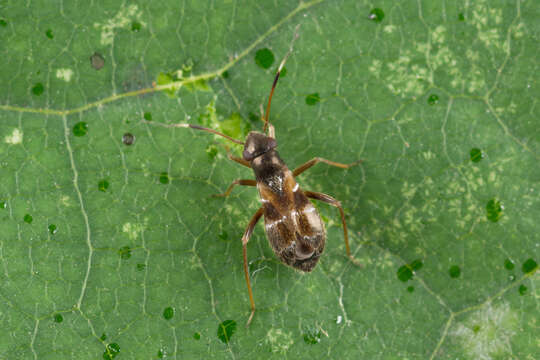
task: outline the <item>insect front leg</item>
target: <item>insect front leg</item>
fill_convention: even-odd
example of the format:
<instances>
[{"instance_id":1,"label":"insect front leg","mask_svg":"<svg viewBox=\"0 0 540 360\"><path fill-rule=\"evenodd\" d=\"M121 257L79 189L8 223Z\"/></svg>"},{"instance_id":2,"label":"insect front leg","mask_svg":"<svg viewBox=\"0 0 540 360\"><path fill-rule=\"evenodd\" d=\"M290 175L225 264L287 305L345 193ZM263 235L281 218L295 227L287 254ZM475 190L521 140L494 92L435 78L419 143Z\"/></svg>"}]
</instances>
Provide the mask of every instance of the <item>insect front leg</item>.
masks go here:
<instances>
[{"instance_id":1,"label":"insect front leg","mask_svg":"<svg viewBox=\"0 0 540 360\"><path fill-rule=\"evenodd\" d=\"M323 193L314 192L310 191L304 191L304 194L309 198L322 201L331 205L338 208L339 210L343 226L345 244L346 248L346 253L350 260L356 265L360 265L357 260L353 258L351 254L349 245L347 225L346 226L345 215L343 209L340 202L332 197Z\"/></svg>"},{"instance_id":2,"label":"insect front leg","mask_svg":"<svg viewBox=\"0 0 540 360\"><path fill-rule=\"evenodd\" d=\"M323 158L317 157L316 157L300 166L293 171L293 176L295 177L299 175L316 164L320 162L326 163L326 164L337 167L345 169L349 168L362 162L362 160L357 161L350 164L345 164L331 161Z\"/></svg>"},{"instance_id":3,"label":"insect front leg","mask_svg":"<svg viewBox=\"0 0 540 360\"><path fill-rule=\"evenodd\" d=\"M247 328L251 322L255 312L255 306L253 298L252 290L250 282L248 266L247 255L247 244L250 238L257 223L263 214L263 208L261 207L254 215L248 225L242 238L243 250L243 256L245 277L248 289L251 307L251 314L246 324Z\"/></svg>"},{"instance_id":4,"label":"insect front leg","mask_svg":"<svg viewBox=\"0 0 540 360\"><path fill-rule=\"evenodd\" d=\"M214 195L214 197L225 197L229 196L229 195L234 187L234 186L238 185L249 186L256 186L257 184L258 183L254 180L248 179L236 179L238 180L234 180L224 193Z\"/></svg>"}]
</instances>

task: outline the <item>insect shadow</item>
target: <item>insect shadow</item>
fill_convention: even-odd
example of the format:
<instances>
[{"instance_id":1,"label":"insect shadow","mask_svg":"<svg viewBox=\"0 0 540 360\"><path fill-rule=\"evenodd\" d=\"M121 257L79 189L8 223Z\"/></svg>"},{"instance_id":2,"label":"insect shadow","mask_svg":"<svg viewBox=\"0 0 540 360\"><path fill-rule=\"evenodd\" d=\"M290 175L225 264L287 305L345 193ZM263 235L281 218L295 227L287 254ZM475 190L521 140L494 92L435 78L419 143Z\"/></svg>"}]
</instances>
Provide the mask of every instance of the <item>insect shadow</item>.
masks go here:
<instances>
[{"instance_id":1,"label":"insect shadow","mask_svg":"<svg viewBox=\"0 0 540 360\"><path fill-rule=\"evenodd\" d=\"M256 179L235 179L225 192L216 196L227 197L236 185L257 187L262 204L251 219L242 237L244 270L251 307L251 312L246 325L251 323L256 309L249 275L247 255L247 244L259 219L264 216L265 230L272 249L278 258L285 264L301 271L309 272L314 269L325 247L326 235L324 225L316 209L309 199L320 200L338 208L343 226L346 254L355 263L350 251L347 228L344 211L339 201L326 194L301 189L295 179L299 175L319 162L345 169L358 164L361 160L349 164L337 163L317 156L291 171L280 157L276 149L277 145L274 127L269 121L269 115L272 97L285 62L292 52L294 40L299 36L296 31L288 52L279 65L269 96L265 114L261 119L264 123L263 132L252 131L248 133L245 142L236 139L212 129L193 124L181 123L162 126L188 128L204 131L221 136L233 142L244 146L242 158L235 157L228 150L228 159L253 170Z\"/></svg>"}]
</instances>

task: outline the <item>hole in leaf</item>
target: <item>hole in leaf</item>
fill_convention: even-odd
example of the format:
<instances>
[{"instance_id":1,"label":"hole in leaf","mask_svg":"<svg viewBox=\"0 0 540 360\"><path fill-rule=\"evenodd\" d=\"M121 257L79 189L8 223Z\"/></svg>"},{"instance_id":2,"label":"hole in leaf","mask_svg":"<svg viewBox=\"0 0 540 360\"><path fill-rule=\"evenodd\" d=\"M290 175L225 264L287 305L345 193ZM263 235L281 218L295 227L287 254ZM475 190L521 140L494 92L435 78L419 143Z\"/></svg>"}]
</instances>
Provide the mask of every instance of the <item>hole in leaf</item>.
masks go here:
<instances>
[{"instance_id":1,"label":"hole in leaf","mask_svg":"<svg viewBox=\"0 0 540 360\"><path fill-rule=\"evenodd\" d=\"M100 70L104 65L104 57L99 53L95 52L90 58L92 68L93 68L96 70Z\"/></svg>"}]
</instances>

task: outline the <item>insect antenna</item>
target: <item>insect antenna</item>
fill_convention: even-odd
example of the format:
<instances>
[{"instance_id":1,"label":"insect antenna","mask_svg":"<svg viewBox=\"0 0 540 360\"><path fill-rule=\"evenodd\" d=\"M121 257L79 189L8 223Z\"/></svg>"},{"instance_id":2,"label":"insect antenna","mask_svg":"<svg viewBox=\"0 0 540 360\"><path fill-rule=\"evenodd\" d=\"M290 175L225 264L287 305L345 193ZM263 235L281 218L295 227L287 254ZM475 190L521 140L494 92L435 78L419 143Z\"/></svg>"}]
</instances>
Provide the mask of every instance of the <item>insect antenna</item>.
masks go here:
<instances>
[{"instance_id":1,"label":"insect antenna","mask_svg":"<svg viewBox=\"0 0 540 360\"><path fill-rule=\"evenodd\" d=\"M280 73L287 59L293 51L293 45L295 41L298 37L298 31L300 24L296 26L295 32L288 51L281 62L278 68L271 90L269 97L265 115L264 119L264 123L263 132L267 131L269 123L269 115L272 97L280 75Z\"/></svg>"},{"instance_id":2,"label":"insect antenna","mask_svg":"<svg viewBox=\"0 0 540 360\"><path fill-rule=\"evenodd\" d=\"M155 123L146 121L144 121L145 123L158 125L163 127L172 128L178 128L176 127L185 128L190 128L198 130L206 131L223 137L237 144L244 145L244 142L241 141L233 138L229 136L212 129L196 125L184 123L170 124Z\"/></svg>"}]
</instances>

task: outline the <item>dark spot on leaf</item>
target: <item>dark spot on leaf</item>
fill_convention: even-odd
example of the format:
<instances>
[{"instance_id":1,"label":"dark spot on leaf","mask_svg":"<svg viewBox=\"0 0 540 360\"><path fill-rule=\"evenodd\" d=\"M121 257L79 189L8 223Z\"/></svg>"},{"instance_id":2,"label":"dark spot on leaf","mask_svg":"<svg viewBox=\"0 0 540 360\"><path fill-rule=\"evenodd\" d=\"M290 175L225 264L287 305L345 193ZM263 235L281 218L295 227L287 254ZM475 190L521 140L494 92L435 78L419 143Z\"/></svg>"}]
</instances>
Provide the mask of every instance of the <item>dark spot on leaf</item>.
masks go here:
<instances>
[{"instance_id":1,"label":"dark spot on leaf","mask_svg":"<svg viewBox=\"0 0 540 360\"><path fill-rule=\"evenodd\" d=\"M101 180L98 184L98 190L104 192L106 192L109 187L109 182L106 180Z\"/></svg>"},{"instance_id":2,"label":"dark spot on leaf","mask_svg":"<svg viewBox=\"0 0 540 360\"><path fill-rule=\"evenodd\" d=\"M45 33L47 38L51 39L55 38L54 37L53 33L51 29L47 29Z\"/></svg>"},{"instance_id":3,"label":"dark spot on leaf","mask_svg":"<svg viewBox=\"0 0 540 360\"><path fill-rule=\"evenodd\" d=\"M306 104L311 106L316 104L320 101L320 97L318 93L314 93L306 96L305 100Z\"/></svg>"},{"instance_id":4,"label":"dark spot on leaf","mask_svg":"<svg viewBox=\"0 0 540 360\"><path fill-rule=\"evenodd\" d=\"M120 348L118 344L116 343L110 343L112 344L108 344L104 353L103 354L103 359L106 360L111 360L115 358L120 352Z\"/></svg>"},{"instance_id":5,"label":"dark spot on leaf","mask_svg":"<svg viewBox=\"0 0 540 360\"><path fill-rule=\"evenodd\" d=\"M146 269L146 265L141 263L138 263L136 266L136 267L138 271L142 271Z\"/></svg>"},{"instance_id":6,"label":"dark spot on leaf","mask_svg":"<svg viewBox=\"0 0 540 360\"><path fill-rule=\"evenodd\" d=\"M163 316L166 320L170 320L174 315L174 309L172 307L168 307L164 309Z\"/></svg>"},{"instance_id":7,"label":"dark spot on leaf","mask_svg":"<svg viewBox=\"0 0 540 360\"><path fill-rule=\"evenodd\" d=\"M504 208L500 202L501 201L499 201L495 199L490 199L492 200L489 200L486 206L487 216L488 220L492 221L493 222L498 222L501 216L502 216L502 212Z\"/></svg>"},{"instance_id":8,"label":"dark spot on leaf","mask_svg":"<svg viewBox=\"0 0 540 360\"><path fill-rule=\"evenodd\" d=\"M42 95L44 91L44 87L42 83L36 83L32 88L32 90L31 90L34 95L38 96Z\"/></svg>"},{"instance_id":9,"label":"dark spot on leaf","mask_svg":"<svg viewBox=\"0 0 540 360\"><path fill-rule=\"evenodd\" d=\"M51 235L53 235L57 233L57 226L55 224L51 224L48 226L48 230Z\"/></svg>"},{"instance_id":10,"label":"dark spot on leaf","mask_svg":"<svg viewBox=\"0 0 540 360\"><path fill-rule=\"evenodd\" d=\"M427 102L428 102L429 105L434 105L438 103L439 99L438 95L434 94L431 94L428 98Z\"/></svg>"},{"instance_id":11,"label":"dark spot on leaf","mask_svg":"<svg viewBox=\"0 0 540 360\"><path fill-rule=\"evenodd\" d=\"M201 336L199 332L195 332L193 336L194 339L196 340L200 340Z\"/></svg>"},{"instance_id":12,"label":"dark spot on leaf","mask_svg":"<svg viewBox=\"0 0 540 360\"><path fill-rule=\"evenodd\" d=\"M513 270L515 266L514 262L510 259L506 258L508 259L505 259L504 263L504 267L508 270Z\"/></svg>"},{"instance_id":13,"label":"dark spot on leaf","mask_svg":"<svg viewBox=\"0 0 540 360\"><path fill-rule=\"evenodd\" d=\"M129 246L124 246L119 249L118 252L122 260L126 260L130 258L131 256L131 250Z\"/></svg>"},{"instance_id":14,"label":"dark spot on leaf","mask_svg":"<svg viewBox=\"0 0 540 360\"><path fill-rule=\"evenodd\" d=\"M123 145L124 144L128 146L133 144L135 140L135 136L133 134L129 133L125 133L122 138Z\"/></svg>"},{"instance_id":15,"label":"dark spot on leaf","mask_svg":"<svg viewBox=\"0 0 540 360\"><path fill-rule=\"evenodd\" d=\"M145 120L150 121L152 121L152 114L149 112L145 112L143 116Z\"/></svg>"},{"instance_id":16,"label":"dark spot on leaf","mask_svg":"<svg viewBox=\"0 0 540 360\"><path fill-rule=\"evenodd\" d=\"M523 263L522 268L523 273L527 274L532 272L536 270L537 268L537 264L535 260L531 258L529 258Z\"/></svg>"},{"instance_id":17,"label":"dark spot on leaf","mask_svg":"<svg viewBox=\"0 0 540 360\"><path fill-rule=\"evenodd\" d=\"M61 323L63 320L63 318L61 314L56 314L53 316L54 322L59 323Z\"/></svg>"},{"instance_id":18,"label":"dark spot on leaf","mask_svg":"<svg viewBox=\"0 0 540 360\"><path fill-rule=\"evenodd\" d=\"M96 52L90 57L92 69L93 68L99 71L104 65L104 57L99 53Z\"/></svg>"},{"instance_id":19,"label":"dark spot on leaf","mask_svg":"<svg viewBox=\"0 0 540 360\"><path fill-rule=\"evenodd\" d=\"M269 48L265 48L257 51L255 55L255 61L257 65L265 69L266 69L270 68L274 61L274 55L271 50L267 49Z\"/></svg>"},{"instance_id":20,"label":"dark spot on leaf","mask_svg":"<svg viewBox=\"0 0 540 360\"><path fill-rule=\"evenodd\" d=\"M460 266L454 265L450 267L449 272L450 277L454 278L458 278L460 276L461 272Z\"/></svg>"},{"instance_id":21,"label":"dark spot on leaf","mask_svg":"<svg viewBox=\"0 0 540 360\"><path fill-rule=\"evenodd\" d=\"M470 157L471 161L477 163L481 161L484 157L484 156L483 152L479 149L478 148L474 148L470 150Z\"/></svg>"},{"instance_id":22,"label":"dark spot on leaf","mask_svg":"<svg viewBox=\"0 0 540 360\"><path fill-rule=\"evenodd\" d=\"M23 219L24 221L25 222L29 224L32 223L33 219L33 218L30 214L26 214Z\"/></svg>"},{"instance_id":23,"label":"dark spot on leaf","mask_svg":"<svg viewBox=\"0 0 540 360\"><path fill-rule=\"evenodd\" d=\"M142 26L141 23L137 22L138 21L133 21L131 25L131 30L134 32L138 32L140 31Z\"/></svg>"},{"instance_id":24,"label":"dark spot on leaf","mask_svg":"<svg viewBox=\"0 0 540 360\"><path fill-rule=\"evenodd\" d=\"M304 342L307 344L313 345L314 344L318 344L321 340L321 333L319 330L315 329L306 329L303 335Z\"/></svg>"},{"instance_id":25,"label":"dark spot on leaf","mask_svg":"<svg viewBox=\"0 0 540 360\"><path fill-rule=\"evenodd\" d=\"M170 180L167 172L162 172L159 177L159 182L162 184L168 184Z\"/></svg>"},{"instance_id":26,"label":"dark spot on leaf","mask_svg":"<svg viewBox=\"0 0 540 360\"><path fill-rule=\"evenodd\" d=\"M85 122L81 121L81 122L76 123L73 128L73 132L74 136L81 137L86 135L88 131L88 124Z\"/></svg>"},{"instance_id":27,"label":"dark spot on leaf","mask_svg":"<svg viewBox=\"0 0 540 360\"><path fill-rule=\"evenodd\" d=\"M520 295L525 295L528 289L525 285L521 284L523 285L520 285L518 290Z\"/></svg>"},{"instance_id":28,"label":"dark spot on leaf","mask_svg":"<svg viewBox=\"0 0 540 360\"><path fill-rule=\"evenodd\" d=\"M381 23L385 16L385 15L383 10L379 8L373 8L370 12L368 18L373 21L377 23Z\"/></svg>"},{"instance_id":29,"label":"dark spot on leaf","mask_svg":"<svg viewBox=\"0 0 540 360\"><path fill-rule=\"evenodd\" d=\"M232 336L236 331L237 325L236 321L232 320L226 320L224 321L218 325L217 334L218 338L224 343L229 343L230 340Z\"/></svg>"}]
</instances>

